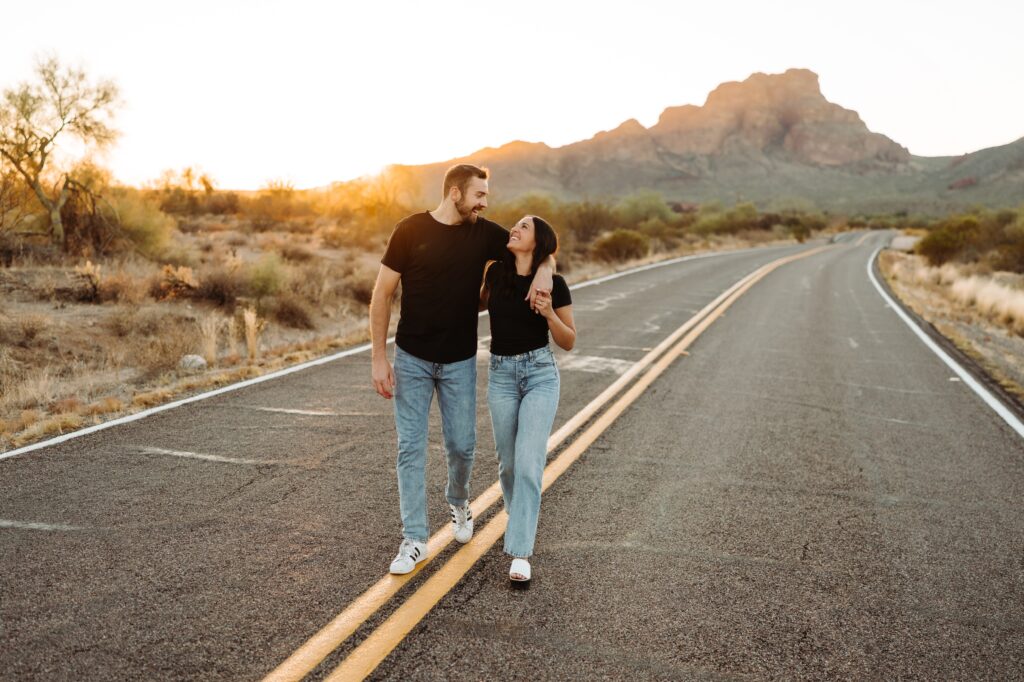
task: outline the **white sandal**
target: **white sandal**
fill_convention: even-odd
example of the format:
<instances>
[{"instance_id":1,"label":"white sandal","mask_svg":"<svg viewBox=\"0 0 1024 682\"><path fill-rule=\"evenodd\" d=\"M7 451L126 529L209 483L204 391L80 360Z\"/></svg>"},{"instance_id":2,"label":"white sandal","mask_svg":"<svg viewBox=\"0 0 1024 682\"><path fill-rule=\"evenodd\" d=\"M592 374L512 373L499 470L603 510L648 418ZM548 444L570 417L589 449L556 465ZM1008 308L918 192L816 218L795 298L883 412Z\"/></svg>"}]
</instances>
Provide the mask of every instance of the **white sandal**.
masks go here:
<instances>
[{"instance_id":1,"label":"white sandal","mask_svg":"<svg viewBox=\"0 0 1024 682\"><path fill-rule=\"evenodd\" d=\"M518 558L514 558L511 564L509 574L509 578L513 585L517 587L523 587L528 586L531 580L531 567L528 559Z\"/></svg>"}]
</instances>

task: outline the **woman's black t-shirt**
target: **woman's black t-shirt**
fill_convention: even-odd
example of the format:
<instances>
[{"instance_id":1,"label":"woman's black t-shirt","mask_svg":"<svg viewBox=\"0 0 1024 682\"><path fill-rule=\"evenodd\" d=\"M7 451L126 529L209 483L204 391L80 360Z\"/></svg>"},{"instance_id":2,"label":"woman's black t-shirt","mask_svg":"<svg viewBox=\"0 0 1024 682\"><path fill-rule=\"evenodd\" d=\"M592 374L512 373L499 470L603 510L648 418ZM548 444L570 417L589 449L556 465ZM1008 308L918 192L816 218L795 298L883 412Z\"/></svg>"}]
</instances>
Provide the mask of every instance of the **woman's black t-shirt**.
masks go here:
<instances>
[{"instance_id":1,"label":"woman's black t-shirt","mask_svg":"<svg viewBox=\"0 0 1024 682\"><path fill-rule=\"evenodd\" d=\"M408 217L399 222L390 238L381 263L401 274L401 309L395 343L405 351L428 362L450 363L467 359L476 355L480 281L487 261L504 257L509 233L499 225L481 217L474 222L455 225L442 224L425 211Z\"/></svg>"},{"instance_id":2,"label":"woman's black t-shirt","mask_svg":"<svg viewBox=\"0 0 1024 682\"><path fill-rule=\"evenodd\" d=\"M512 273L512 288L508 287L501 282L510 266L499 260L488 269L486 277L489 293L488 304L491 332L490 353L498 355L516 355L543 347L548 343L549 331L547 319L533 311L526 298L533 275L523 276ZM565 281L560 275L553 275L552 308L557 309L571 304L571 293Z\"/></svg>"}]
</instances>

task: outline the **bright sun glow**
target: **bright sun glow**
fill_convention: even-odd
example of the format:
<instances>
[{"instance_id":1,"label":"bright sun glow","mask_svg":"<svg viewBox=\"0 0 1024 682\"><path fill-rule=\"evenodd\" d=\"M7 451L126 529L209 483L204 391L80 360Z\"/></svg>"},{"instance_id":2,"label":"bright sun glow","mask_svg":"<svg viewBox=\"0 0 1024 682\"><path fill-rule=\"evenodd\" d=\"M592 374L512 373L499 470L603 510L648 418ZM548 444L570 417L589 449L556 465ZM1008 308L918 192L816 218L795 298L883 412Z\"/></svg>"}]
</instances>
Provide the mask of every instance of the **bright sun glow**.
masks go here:
<instances>
[{"instance_id":1,"label":"bright sun glow","mask_svg":"<svg viewBox=\"0 0 1024 682\"><path fill-rule=\"evenodd\" d=\"M801 66L818 72L826 98L859 112L869 127L924 155L952 155L1010 142L1024 133L1024 41L1018 40L1024 5L988 0L971 4L959 2L772 3L758 2L686 3L637 1L626 4L534 2L482 4L185 1L169 5L105 0L89 3L56 0L43 6L23 2L3 9L8 28L0 48L0 87L29 78L34 58L47 51L120 84L125 104L117 120L123 136L106 161L122 181L142 184L169 168L200 166L226 188L256 188L275 178L307 188L370 173L389 163L421 163L444 160L519 138L562 146L633 118L651 126L665 106L702 102L720 82Z\"/></svg>"}]
</instances>

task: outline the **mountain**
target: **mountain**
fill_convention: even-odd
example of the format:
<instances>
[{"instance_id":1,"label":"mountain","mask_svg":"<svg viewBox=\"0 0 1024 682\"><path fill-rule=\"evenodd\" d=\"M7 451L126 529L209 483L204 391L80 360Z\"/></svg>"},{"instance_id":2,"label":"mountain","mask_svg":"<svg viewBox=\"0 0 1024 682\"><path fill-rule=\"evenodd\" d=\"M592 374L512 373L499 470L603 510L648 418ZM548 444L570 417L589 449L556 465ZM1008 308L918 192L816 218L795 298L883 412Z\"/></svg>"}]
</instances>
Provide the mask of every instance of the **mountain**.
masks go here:
<instances>
[{"instance_id":1,"label":"mountain","mask_svg":"<svg viewBox=\"0 0 1024 682\"><path fill-rule=\"evenodd\" d=\"M453 163L466 162L487 166L492 172L491 189L496 198L507 199L529 192L545 192L564 199L623 196L641 189L656 189L668 199L686 202L751 201L764 206L795 202L837 211L881 211L904 210L934 212L973 205L1014 206L1024 203L1024 139L958 157L919 157L884 135L869 130L856 112L824 99L815 72L792 68L781 74L755 73L742 82L723 83L710 93L703 106L687 105L667 108L649 129L632 119L583 141L556 148L540 143L517 141L444 162L404 168L419 179L426 197L433 198L445 171Z\"/></svg>"}]
</instances>

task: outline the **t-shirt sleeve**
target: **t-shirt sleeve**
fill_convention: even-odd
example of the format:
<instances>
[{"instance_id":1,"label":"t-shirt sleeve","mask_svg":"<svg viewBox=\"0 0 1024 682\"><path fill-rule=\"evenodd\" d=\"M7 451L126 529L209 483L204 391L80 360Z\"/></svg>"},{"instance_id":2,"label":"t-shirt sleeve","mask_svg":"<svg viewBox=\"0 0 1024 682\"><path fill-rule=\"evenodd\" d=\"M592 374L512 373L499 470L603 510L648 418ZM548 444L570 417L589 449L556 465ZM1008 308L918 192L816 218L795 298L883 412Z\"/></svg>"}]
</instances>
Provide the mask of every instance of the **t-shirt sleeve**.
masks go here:
<instances>
[{"instance_id":1,"label":"t-shirt sleeve","mask_svg":"<svg viewBox=\"0 0 1024 682\"><path fill-rule=\"evenodd\" d=\"M572 301L569 288L563 277L557 274L553 276L552 291L552 308L555 309L571 305Z\"/></svg>"},{"instance_id":2,"label":"t-shirt sleeve","mask_svg":"<svg viewBox=\"0 0 1024 682\"><path fill-rule=\"evenodd\" d=\"M382 264L395 271L401 273L406 269L409 257L408 232L408 226L403 222L399 222L393 231L388 241L384 255L381 260Z\"/></svg>"},{"instance_id":3,"label":"t-shirt sleeve","mask_svg":"<svg viewBox=\"0 0 1024 682\"><path fill-rule=\"evenodd\" d=\"M509 231L495 223L490 223L487 241L487 260L501 260L505 254L509 238Z\"/></svg>"},{"instance_id":4,"label":"t-shirt sleeve","mask_svg":"<svg viewBox=\"0 0 1024 682\"><path fill-rule=\"evenodd\" d=\"M501 261L497 261L490 264L485 273L485 282L489 289L493 290L498 272L502 266Z\"/></svg>"}]
</instances>

